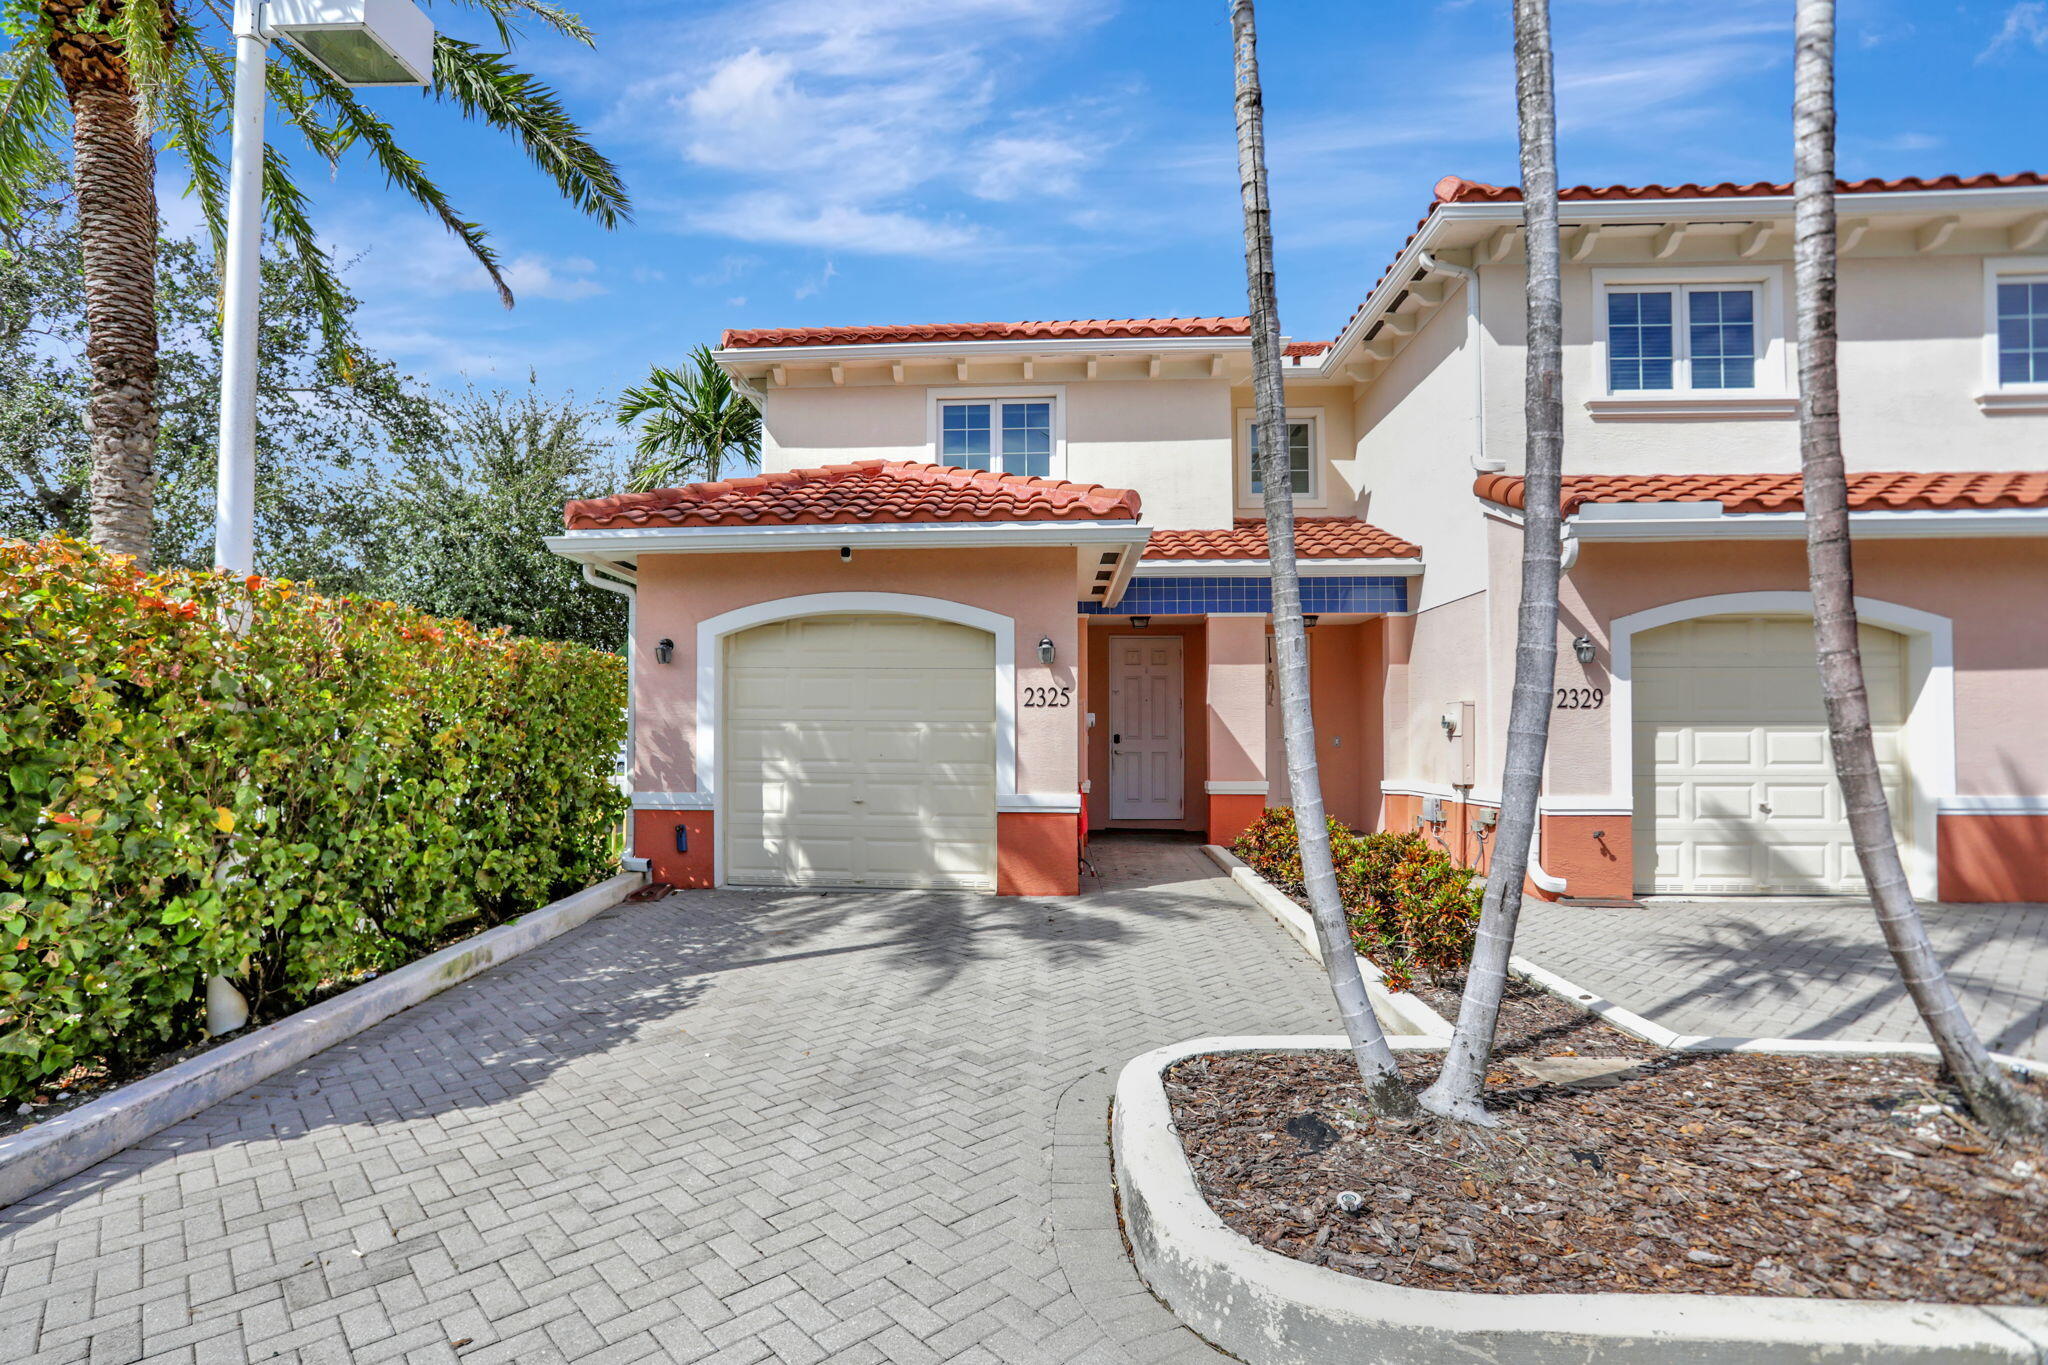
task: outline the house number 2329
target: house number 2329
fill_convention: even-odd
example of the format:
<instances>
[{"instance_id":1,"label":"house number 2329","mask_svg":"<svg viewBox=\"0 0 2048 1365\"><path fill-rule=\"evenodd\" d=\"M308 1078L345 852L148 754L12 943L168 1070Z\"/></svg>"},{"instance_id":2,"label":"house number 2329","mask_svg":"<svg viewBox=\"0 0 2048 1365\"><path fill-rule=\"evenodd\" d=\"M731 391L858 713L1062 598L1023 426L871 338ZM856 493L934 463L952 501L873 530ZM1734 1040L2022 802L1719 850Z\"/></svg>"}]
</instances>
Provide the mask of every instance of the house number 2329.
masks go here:
<instances>
[{"instance_id":1,"label":"house number 2329","mask_svg":"<svg viewBox=\"0 0 2048 1365\"><path fill-rule=\"evenodd\" d=\"M1024 698L1023 705L1027 708L1056 708L1069 706L1071 702L1072 690L1071 686L1028 686L1023 689Z\"/></svg>"},{"instance_id":2,"label":"house number 2329","mask_svg":"<svg viewBox=\"0 0 2048 1365\"><path fill-rule=\"evenodd\" d=\"M1604 689L1568 687L1555 689L1556 694L1555 709L1598 709L1604 705L1605 697Z\"/></svg>"}]
</instances>

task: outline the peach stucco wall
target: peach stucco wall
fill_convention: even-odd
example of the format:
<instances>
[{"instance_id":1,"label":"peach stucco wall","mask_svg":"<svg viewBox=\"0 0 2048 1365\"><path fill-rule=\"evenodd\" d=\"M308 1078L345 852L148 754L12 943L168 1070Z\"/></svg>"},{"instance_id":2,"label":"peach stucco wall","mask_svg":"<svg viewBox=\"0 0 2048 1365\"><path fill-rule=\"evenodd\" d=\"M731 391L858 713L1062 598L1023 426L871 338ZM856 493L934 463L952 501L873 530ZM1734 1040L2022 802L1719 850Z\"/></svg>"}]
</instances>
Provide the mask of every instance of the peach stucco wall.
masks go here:
<instances>
[{"instance_id":1,"label":"peach stucco wall","mask_svg":"<svg viewBox=\"0 0 2048 1365\"><path fill-rule=\"evenodd\" d=\"M740 607L808 594L839 592L895 593L941 598L1009 616L1014 623L1017 687L1076 684L1074 665L1079 656L1074 600L1074 558L1071 549L857 550L851 561L841 562L834 550L717 555L647 555L641 560L636 636L637 720L636 791L695 791L696 631L701 621ZM1020 792L1074 794L1080 777L1076 727L1069 709L1019 707L1016 712L1017 787ZM1042 636L1051 636L1058 656L1050 669L1038 662L1037 645ZM654 647L662 637L675 641L674 662L657 664Z\"/></svg>"}]
</instances>

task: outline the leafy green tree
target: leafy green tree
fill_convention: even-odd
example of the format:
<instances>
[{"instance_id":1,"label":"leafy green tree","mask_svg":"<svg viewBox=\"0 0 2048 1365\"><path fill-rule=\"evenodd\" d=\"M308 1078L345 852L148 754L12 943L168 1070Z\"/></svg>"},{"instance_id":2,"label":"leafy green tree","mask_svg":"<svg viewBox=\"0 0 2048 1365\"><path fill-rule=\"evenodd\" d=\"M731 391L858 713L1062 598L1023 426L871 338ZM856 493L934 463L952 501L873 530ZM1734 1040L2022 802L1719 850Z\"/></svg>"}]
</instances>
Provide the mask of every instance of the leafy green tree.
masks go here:
<instances>
[{"instance_id":1,"label":"leafy green tree","mask_svg":"<svg viewBox=\"0 0 2048 1365\"><path fill-rule=\"evenodd\" d=\"M550 399L531 389L516 395L471 391L447 409L447 442L437 450L408 456L390 486L387 533L376 542L382 556L368 590L443 617L460 617L482 627L505 626L515 634L580 643L615 652L623 643L627 613L620 597L584 586L577 565L548 551L542 537L561 532L563 505L572 499L616 492L621 473L611 446L597 436L603 413L567 398Z\"/></svg>"},{"instance_id":2,"label":"leafy green tree","mask_svg":"<svg viewBox=\"0 0 2048 1365\"><path fill-rule=\"evenodd\" d=\"M718 481L728 459L753 467L760 462L761 422L760 412L716 362L710 347L700 343L692 352L687 370L654 367L646 384L630 387L621 395L616 420L621 427L631 428L640 421L631 486L637 492L699 480Z\"/></svg>"},{"instance_id":3,"label":"leafy green tree","mask_svg":"<svg viewBox=\"0 0 2048 1365\"><path fill-rule=\"evenodd\" d=\"M90 524L95 541L147 564L152 550L160 414L156 276L156 138L160 130L183 160L219 256L227 207L226 148L233 73L230 0L0 0L0 222L13 222L22 209L14 186L55 148L68 146L77 186L78 258L82 262L85 298ZM626 218L630 205L615 167L594 149L556 95L499 53L441 33L435 40L432 96L514 139L571 204L609 228ZM403 193L435 215L486 269L507 306L513 302L484 229L462 217L389 125L290 43L278 43L266 71L266 89L280 116L314 154L331 165L358 149ZM286 245L333 348L344 347L343 296L333 265L319 248L304 193L281 150L268 147L262 179L270 234ZM502 47L510 49L522 21L590 44L591 33L577 16L542 0L450 0L487 15Z\"/></svg>"},{"instance_id":4,"label":"leafy green tree","mask_svg":"<svg viewBox=\"0 0 2048 1365\"><path fill-rule=\"evenodd\" d=\"M257 568L268 576L317 580L328 591L359 589L379 535L386 452L433 449L442 442L441 408L427 392L404 381L391 364L365 353L348 327L356 302L344 287L337 295L342 340L336 344L298 263L287 255L263 262L266 302L259 342ZM89 464L83 421L91 380L79 349L87 326L77 259L78 225L63 168L51 165L17 190L21 211L0 237L0 533L32 540L57 531L85 534ZM214 270L198 243L167 239L158 245L159 400L162 414L153 549L156 562L195 569L211 566L220 345Z\"/></svg>"}]
</instances>

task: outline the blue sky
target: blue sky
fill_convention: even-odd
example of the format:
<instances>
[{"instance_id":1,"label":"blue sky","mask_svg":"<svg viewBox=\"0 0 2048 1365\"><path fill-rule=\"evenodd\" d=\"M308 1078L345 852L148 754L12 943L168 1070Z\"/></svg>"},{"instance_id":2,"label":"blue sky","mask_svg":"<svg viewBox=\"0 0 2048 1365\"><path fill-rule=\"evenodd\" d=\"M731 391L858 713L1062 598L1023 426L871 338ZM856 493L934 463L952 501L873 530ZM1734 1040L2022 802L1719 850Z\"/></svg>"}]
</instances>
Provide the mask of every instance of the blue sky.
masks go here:
<instances>
[{"instance_id":1,"label":"blue sky","mask_svg":"<svg viewBox=\"0 0 2048 1365\"><path fill-rule=\"evenodd\" d=\"M525 63L556 86L624 172L637 205L635 224L607 233L564 206L507 141L403 92L373 92L467 215L488 225L508 262L519 306L505 312L452 240L355 160L311 184L320 218L364 301L363 332L376 348L432 384L525 382L601 399L726 327L1242 312L1244 301L1225 0L585 0L597 50L549 39L520 49ZM1506 0L1393 3L1263 0L1260 17L1283 327L1297 339L1331 336L1420 216L1440 175L1512 183L1516 156ZM1565 183L1785 178L1789 170L1790 0L1554 0ZM1848 176L2048 169L2048 0L1868 0L1845 6L1839 68L1842 170ZM460 36L487 37L463 10L442 2L428 10ZM166 203L174 228L190 209Z\"/></svg>"}]
</instances>

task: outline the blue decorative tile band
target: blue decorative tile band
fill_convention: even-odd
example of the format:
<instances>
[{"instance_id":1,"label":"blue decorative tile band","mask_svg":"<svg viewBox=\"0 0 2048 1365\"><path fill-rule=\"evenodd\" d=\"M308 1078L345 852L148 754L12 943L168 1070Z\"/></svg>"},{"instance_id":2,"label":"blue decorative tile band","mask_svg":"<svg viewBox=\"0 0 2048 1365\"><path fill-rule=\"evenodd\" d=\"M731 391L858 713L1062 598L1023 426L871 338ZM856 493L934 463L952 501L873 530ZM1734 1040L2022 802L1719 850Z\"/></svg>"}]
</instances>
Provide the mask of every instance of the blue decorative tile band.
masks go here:
<instances>
[{"instance_id":1,"label":"blue decorative tile band","mask_svg":"<svg viewBox=\"0 0 2048 1365\"><path fill-rule=\"evenodd\" d=\"M1263 577L1226 578L1206 577L1135 577L1114 610L1087 601L1076 604L1081 615L1194 615L1216 613L1271 613L1271 581ZM1353 577L1306 577L1301 580L1304 612L1319 613L1406 613L1408 578L1395 576Z\"/></svg>"}]
</instances>

